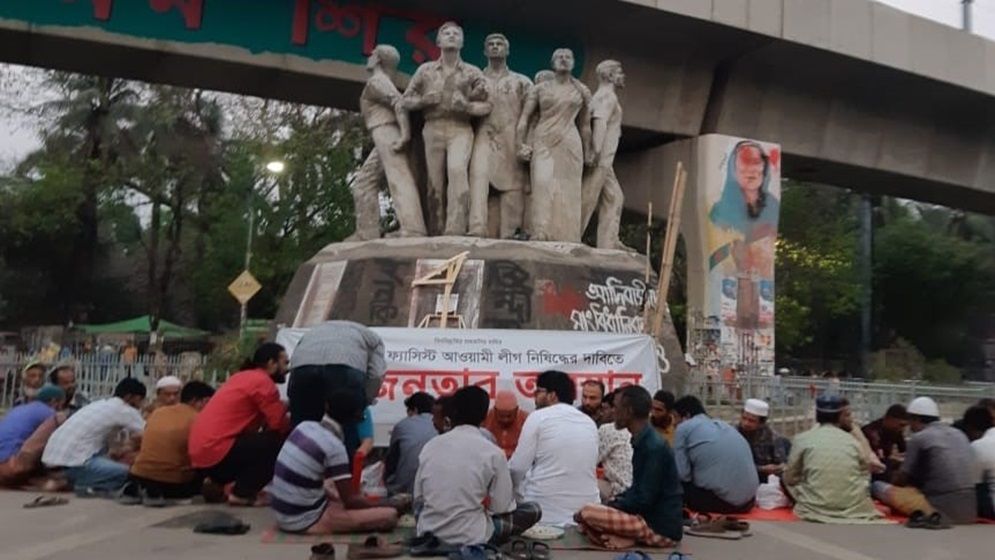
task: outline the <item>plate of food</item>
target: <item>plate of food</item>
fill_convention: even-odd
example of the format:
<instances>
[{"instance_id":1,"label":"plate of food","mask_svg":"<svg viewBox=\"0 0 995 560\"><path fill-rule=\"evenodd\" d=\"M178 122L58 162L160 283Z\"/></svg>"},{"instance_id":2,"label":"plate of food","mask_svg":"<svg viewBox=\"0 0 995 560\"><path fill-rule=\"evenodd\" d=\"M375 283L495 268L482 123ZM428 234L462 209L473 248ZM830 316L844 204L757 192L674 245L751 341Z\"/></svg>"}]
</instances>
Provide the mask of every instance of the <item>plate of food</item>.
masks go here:
<instances>
[{"instance_id":1,"label":"plate of food","mask_svg":"<svg viewBox=\"0 0 995 560\"><path fill-rule=\"evenodd\" d=\"M564 530L558 527L546 525L536 525L522 533L523 537L535 540L542 540L546 541L560 539L564 534Z\"/></svg>"}]
</instances>

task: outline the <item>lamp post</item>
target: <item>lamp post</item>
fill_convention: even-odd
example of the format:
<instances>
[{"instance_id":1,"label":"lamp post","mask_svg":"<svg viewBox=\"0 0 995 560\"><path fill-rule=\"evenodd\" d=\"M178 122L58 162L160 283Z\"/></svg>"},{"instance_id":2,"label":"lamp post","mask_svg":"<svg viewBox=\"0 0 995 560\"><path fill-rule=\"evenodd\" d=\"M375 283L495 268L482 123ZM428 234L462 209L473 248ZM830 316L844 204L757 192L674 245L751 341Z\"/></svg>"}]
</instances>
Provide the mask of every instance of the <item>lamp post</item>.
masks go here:
<instances>
[{"instance_id":1,"label":"lamp post","mask_svg":"<svg viewBox=\"0 0 995 560\"><path fill-rule=\"evenodd\" d=\"M255 184L248 192L246 204L248 217L246 246L244 266L244 271L250 271L252 256L252 246L254 233L255 213L252 202L255 191ZM264 168L266 172L273 176L279 175L285 170L286 166L285 162L278 160L271 160L265 164ZM247 300L241 304L240 317L240 339L244 337L247 321Z\"/></svg>"}]
</instances>

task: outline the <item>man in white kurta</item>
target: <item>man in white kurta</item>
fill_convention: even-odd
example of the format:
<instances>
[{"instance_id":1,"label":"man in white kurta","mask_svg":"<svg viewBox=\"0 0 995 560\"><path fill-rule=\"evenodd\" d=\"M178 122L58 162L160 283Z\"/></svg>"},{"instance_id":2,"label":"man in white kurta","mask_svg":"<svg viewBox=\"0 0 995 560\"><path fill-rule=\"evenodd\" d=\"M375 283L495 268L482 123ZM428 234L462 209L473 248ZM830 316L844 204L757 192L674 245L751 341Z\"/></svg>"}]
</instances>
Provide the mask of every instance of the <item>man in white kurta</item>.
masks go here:
<instances>
[{"instance_id":1,"label":"man in white kurta","mask_svg":"<svg viewBox=\"0 0 995 560\"><path fill-rule=\"evenodd\" d=\"M542 510L541 524L559 526L574 525L573 515L586 505L601 503L596 476L599 440L596 424L573 406L576 394L575 384L564 372L550 371L540 375L536 382L535 398L537 410L526 419L518 444L509 464L516 493L524 501L539 503Z\"/></svg>"}]
</instances>

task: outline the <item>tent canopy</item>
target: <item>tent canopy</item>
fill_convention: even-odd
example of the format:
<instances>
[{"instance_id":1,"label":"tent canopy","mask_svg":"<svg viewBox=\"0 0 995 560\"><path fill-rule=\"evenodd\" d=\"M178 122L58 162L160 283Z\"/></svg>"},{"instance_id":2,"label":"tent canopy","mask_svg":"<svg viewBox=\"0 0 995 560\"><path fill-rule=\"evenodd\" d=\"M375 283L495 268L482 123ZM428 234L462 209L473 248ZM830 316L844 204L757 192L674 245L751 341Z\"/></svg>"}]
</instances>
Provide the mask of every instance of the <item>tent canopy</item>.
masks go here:
<instances>
[{"instance_id":1,"label":"tent canopy","mask_svg":"<svg viewBox=\"0 0 995 560\"><path fill-rule=\"evenodd\" d=\"M151 334L151 323L149 314L131 319L112 323L97 325L77 325L78 329L88 334ZM158 332L164 336L179 337L200 337L211 334L207 331L181 326L160 318Z\"/></svg>"}]
</instances>

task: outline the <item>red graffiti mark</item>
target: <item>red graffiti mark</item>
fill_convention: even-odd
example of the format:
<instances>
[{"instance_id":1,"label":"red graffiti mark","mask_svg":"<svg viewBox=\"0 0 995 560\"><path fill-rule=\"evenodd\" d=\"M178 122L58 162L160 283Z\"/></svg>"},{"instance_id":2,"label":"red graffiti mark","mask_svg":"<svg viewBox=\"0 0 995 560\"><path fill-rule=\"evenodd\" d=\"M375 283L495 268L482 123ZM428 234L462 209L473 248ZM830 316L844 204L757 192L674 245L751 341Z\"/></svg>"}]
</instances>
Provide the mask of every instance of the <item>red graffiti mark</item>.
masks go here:
<instances>
[{"instance_id":1,"label":"red graffiti mark","mask_svg":"<svg viewBox=\"0 0 995 560\"><path fill-rule=\"evenodd\" d=\"M562 290L554 280L539 280L538 285L543 313L551 315L561 315L566 317L570 317L571 313L576 310L586 309L587 304L587 300L584 296L571 286L566 286Z\"/></svg>"},{"instance_id":2,"label":"red graffiti mark","mask_svg":"<svg viewBox=\"0 0 995 560\"><path fill-rule=\"evenodd\" d=\"M94 14L94 18L100 21L106 21L110 19L113 6L113 0L91 0L92 2ZM64 0L65 3L75 3L77 0Z\"/></svg>"},{"instance_id":3,"label":"red graffiti mark","mask_svg":"<svg viewBox=\"0 0 995 560\"><path fill-rule=\"evenodd\" d=\"M185 25L188 29L198 29L201 27L203 11L203 0L150 0L150 5L152 9L158 13L165 13L174 8L178 9L184 17Z\"/></svg>"},{"instance_id":4,"label":"red graffiti mark","mask_svg":"<svg viewBox=\"0 0 995 560\"><path fill-rule=\"evenodd\" d=\"M771 164L774 169L779 169L780 166L781 152L779 148L773 148L770 150L769 159Z\"/></svg>"},{"instance_id":5,"label":"red graffiti mark","mask_svg":"<svg viewBox=\"0 0 995 560\"><path fill-rule=\"evenodd\" d=\"M367 55L371 54L377 43L380 23L383 18L388 17L409 21L411 26L406 33L405 40L413 49L412 59L418 64L439 57L439 49L429 37L429 33L443 24L445 19L435 16L380 6L341 5L331 0L296 0L291 37L293 45L305 46L308 42L313 19L313 27L320 32L336 32L345 38L363 37L362 54Z\"/></svg>"}]
</instances>

